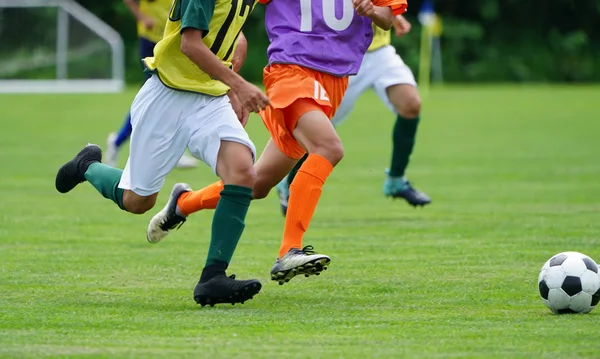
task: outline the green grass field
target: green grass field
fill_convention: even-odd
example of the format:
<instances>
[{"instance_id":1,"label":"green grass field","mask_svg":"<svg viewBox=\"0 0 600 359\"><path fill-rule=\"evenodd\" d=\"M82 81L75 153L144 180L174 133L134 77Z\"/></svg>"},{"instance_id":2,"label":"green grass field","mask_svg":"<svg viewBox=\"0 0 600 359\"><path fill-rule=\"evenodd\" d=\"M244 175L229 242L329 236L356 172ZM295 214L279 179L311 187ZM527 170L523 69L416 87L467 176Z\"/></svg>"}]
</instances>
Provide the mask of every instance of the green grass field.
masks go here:
<instances>
[{"instance_id":1,"label":"green grass field","mask_svg":"<svg viewBox=\"0 0 600 359\"><path fill-rule=\"evenodd\" d=\"M382 197L383 170L388 166L393 118L371 92L362 97L349 121L339 129L347 155L329 180L305 241L333 258L331 268L319 277L297 278L282 287L269 280L269 270L277 254L283 223L275 193L251 206L246 229L230 270L241 278L258 277L263 283L263 292L244 305L199 308L191 297L204 261L209 239L211 212L197 214L164 242L152 246L145 241L145 227L155 210L141 217L123 213L85 184L65 196L54 191L54 172L88 141L104 145L106 133L117 128L135 92L116 95L0 95L3 129L0 133L0 219L0 357L276 358L598 358L600 350L598 335L600 309L588 315L555 316L549 312L537 295L537 275L544 262L553 254L568 250L580 251L600 260L599 180L600 87L488 86L435 88L424 102L423 120L408 177L432 197L433 205L420 209ZM205 168L173 171L158 202L162 208L172 183L184 181L198 189L216 178ZM263 147L268 134L256 116L248 128L258 147Z\"/></svg>"}]
</instances>

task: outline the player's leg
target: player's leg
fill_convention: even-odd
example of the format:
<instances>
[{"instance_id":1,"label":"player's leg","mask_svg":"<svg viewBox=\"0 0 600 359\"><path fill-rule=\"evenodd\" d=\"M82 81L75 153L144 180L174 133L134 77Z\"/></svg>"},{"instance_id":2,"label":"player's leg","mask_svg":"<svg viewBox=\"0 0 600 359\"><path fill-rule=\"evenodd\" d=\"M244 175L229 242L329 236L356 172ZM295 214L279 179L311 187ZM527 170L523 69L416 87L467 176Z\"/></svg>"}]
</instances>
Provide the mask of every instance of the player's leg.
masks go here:
<instances>
[{"instance_id":1,"label":"player's leg","mask_svg":"<svg viewBox=\"0 0 600 359\"><path fill-rule=\"evenodd\" d=\"M179 101L173 100L170 92L175 92L161 85L158 79L145 84L137 95L132 107L134 115L130 157L124 170L119 169L100 163L102 155L100 148L94 145L88 145L73 159L61 167L56 178L56 189L62 193L69 192L78 184L87 180L93 186L105 197L116 203L120 208L132 213L139 214L146 212L154 206L157 194L164 182L164 178L175 165L185 147L187 140L179 129L178 120L164 121L165 117L172 114ZM170 139L166 142L157 140L163 137Z\"/></svg>"},{"instance_id":2,"label":"player's leg","mask_svg":"<svg viewBox=\"0 0 600 359\"><path fill-rule=\"evenodd\" d=\"M393 145L391 163L384 186L384 194L393 198L403 198L410 204L414 206L421 206L431 203L430 199L426 194L415 189L406 178L405 174L414 146L420 117L421 101L412 72L396 53L393 47L386 47L380 50L382 59L386 64L385 75L380 75L374 86L378 95L396 115L396 120L393 132Z\"/></svg>"},{"instance_id":3,"label":"player's leg","mask_svg":"<svg viewBox=\"0 0 600 359\"><path fill-rule=\"evenodd\" d=\"M157 192L141 195L118 187L124 171L101 163L102 156L102 152L99 146L90 144L82 149L75 157L60 168L57 174L55 184L58 191L62 193L66 193L70 191L78 184L87 181L101 194L106 198L112 200L120 208L134 214L142 214L153 207L156 200Z\"/></svg>"},{"instance_id":4,"label":"player's leg","mask_svg":"<svg viewBox=\"0 0 600 359\"><path fill-rule=\"evenodd\" d=\"M221 303L241 303L250 299L260 291L261 285L258 280L238 280L226 276L225 274L245 227L245 220L252 198L252 190L257 175L254 169L255 147L240 123L226 96L216 98L204 96L205 104L199 112L187 120L189 130L192 134L188 146L193 155L209 165L221 179L223 186L213 217L210 243L206 263L194 292L195 301L201 305Z\"/></svg>"},{"instance_id":5,"label":"player's leg","mask_svg":"<svg viewBox=\"0 0 600 359\"><path fill-rule=\"evenodd\" d=\"M216 170L223 182L223 187L213 217L210 243L206 262L199 281L194 290L194 300L201 305L213 305L219 303L242 303L253 298L261 289L261 283L257 280L238 280L226 276L226 272L245 227L245 219L252 197L252 188L255 178L255 173L253 167L253 149L242 143L230 141L222 141L219 151L216 166Z\"/></svg>"},{"instance_id":6,"label":"player's leg","mask_svg":"<svg viewBox=\"0 0 600 359\"><path fill-rule=\"evenodd\" d=\"M308 151L308 157L299 170L290 188L290 195L283 237L277 260L271 270L271 278L282 284L299 274L312 275L319 274L330 263L330 258L323 254L316 254L311 246L303 246L303 237L309 226L321 194L323 185L333 168L343 158L343 149L340 140L329 120L338 107L347 88L347 78L339 78L295 65L273 65L264 70L264 83L272 105L262 114L263 122L269 131L273 142L283 155L298 160Z\"/></svg>"},{"instance_id":7,"label":"player's leg","mask_svg":"<svg viewBox=\"0 0 600 359\"><path fill-rule=\"evenodd\" d=\"M209 165L221 179L222 184L213 218L211 238L206 263L199 281L194 291L194 300L201 305L213 305L219 303L241 303L250 299L261 290L261 284L256 280L238 280L225 274L245 226L245 219L252 197L252 189L256 177L254 167L255 148L239 121L231 105L226 97L216 97L188 94L197 97L196 105L191 116L186 117L185 128L190 135L187 145L193 155ZM175 186L167 206L151 220L148 230L148 241L155 242L161 240L168 231L183 223L186 217L180 211L177 204L182 197L187 197L190 193L189 187L183 183Z\"/></svg>"},{"instance_id":8,"label":"player's leg","mask_svg":"<svg viewBox=\"0 0 600 359\"><path fill-rule=\"evenodd\" d=\"M294 136L307 150L308 156L298 171L290 187L290 194L282 243L280 247L278 258L271 270L271 279L283 284L297 275L319 275L321 271L327 269L331 259L326 255L315 253L312 246L303 246L303 237L308 228L322 192L322 188L333 167L343 158L343 149L340 141L328 117L312 99L300 99L291 106L287 113L302 113L297 120L297 124L293 132Z\"/></svg>"},{"instance_id":9,"label":"player's leg","mask_svg":"<svg viewBox=\"0 0 600 359\"><path fill-rule=\"evenodd\" d=\"M358 74L349 78L348 87L345 93L342 101L334 116L331 121L334 127L336 127L345 121L353 110L355 103L363 92L372 86L374 79L369 70L373 66L379 66L379 60L369 55L372 54L366 54ZM309 154L305 154L292 169L289 173L276 187L279 198L281 213L285 216L287 212L290 192L289 191L290 186L294 179L299 169L307 158Z\"/></svg>"}]
</instances>

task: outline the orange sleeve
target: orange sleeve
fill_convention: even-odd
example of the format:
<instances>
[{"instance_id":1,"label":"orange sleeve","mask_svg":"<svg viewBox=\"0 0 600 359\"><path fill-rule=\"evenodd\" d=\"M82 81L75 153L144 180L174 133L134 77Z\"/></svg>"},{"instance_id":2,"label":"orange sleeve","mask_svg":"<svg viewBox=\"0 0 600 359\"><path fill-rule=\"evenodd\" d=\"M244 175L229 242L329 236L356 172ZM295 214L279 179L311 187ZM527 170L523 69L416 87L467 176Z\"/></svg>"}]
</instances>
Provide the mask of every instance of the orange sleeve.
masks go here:
<instances>
[{"instance_id":1,"label":"orange sleeve","mask_svg":"<svg viewBox=\"0 0 600 359\"><path fill-rule=\"evenodd\" d=\"M375 6L386 7L390 7L394 16L402 14L406 12L407 10L407 1L405 0L374 0L372 1Z\"/></svg>"}]
</instances>

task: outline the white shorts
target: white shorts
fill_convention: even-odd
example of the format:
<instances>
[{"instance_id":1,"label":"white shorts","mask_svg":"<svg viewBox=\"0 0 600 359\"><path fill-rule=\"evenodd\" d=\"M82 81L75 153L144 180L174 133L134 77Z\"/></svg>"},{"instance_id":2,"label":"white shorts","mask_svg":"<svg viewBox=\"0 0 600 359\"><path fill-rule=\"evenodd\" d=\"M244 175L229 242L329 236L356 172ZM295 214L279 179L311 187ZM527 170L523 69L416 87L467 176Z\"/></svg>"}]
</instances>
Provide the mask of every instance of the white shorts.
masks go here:
<instances>
[{"instance_id":1,"label":"white shorts","mask_svg":"<svg viewBox=\"0 0 600 359\"><path fill-rule=\"evenodd\" d=\"M358 74L349 78L349 83L343 99L332 121L333 125L337 126L345 120L351 112L355 103L363 92L372 87L378 96L392 112L396 113L395 109L388 97L386 89L391 86L401 84L407 84L416 87L416 82L413 73L396 52L395 47L388 45L371 52L366 52Z\"/></svg>"},{"instance_id":2,"label":"white shorts","mask_svg":"<svg viewBox=\"0 0 600 359\"><path fill-rule=\"evenodd\" d=\"M130 190L141 196L148 196L158 192L164 184L165 178L175 166L187 147L192 155L207 164L216 174L217 157L222 140L241 143L250 148L255 158L255 147L235 114L227 96L216 97L195 93L174 90L164 86L155 74L140 89L131 106L131 117L132 133L130 141L130 154L119 184L119 188Z\"/></svg>"}]
</instances>

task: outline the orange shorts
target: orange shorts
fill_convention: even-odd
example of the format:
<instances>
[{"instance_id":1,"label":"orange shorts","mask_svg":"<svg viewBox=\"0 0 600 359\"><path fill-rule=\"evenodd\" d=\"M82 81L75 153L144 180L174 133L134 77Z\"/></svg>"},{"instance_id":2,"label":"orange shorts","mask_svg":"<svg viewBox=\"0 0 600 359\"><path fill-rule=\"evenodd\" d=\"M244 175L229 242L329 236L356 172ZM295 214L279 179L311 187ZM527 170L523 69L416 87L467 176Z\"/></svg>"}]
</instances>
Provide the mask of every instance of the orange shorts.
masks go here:
<instances>
[{"instance_id":1,"label":"orange shorts","mask_svg":"<svg viewBox=\"0 0 600 359\"><path fill-rule=\"evenodd\" d=\"M293 132L300 117L308 112L315 110L323 112L329 119L333 117L340 104L348 84L348 78L335 76L296 65L286 64L273 64L264 69L264 83L267 95L270 101L270 106L260 113L263 122L270 133L273 141L284 154L291 158L300 159L306 152L302 145L294 138Z\"/></svg>"}]
</instances>

